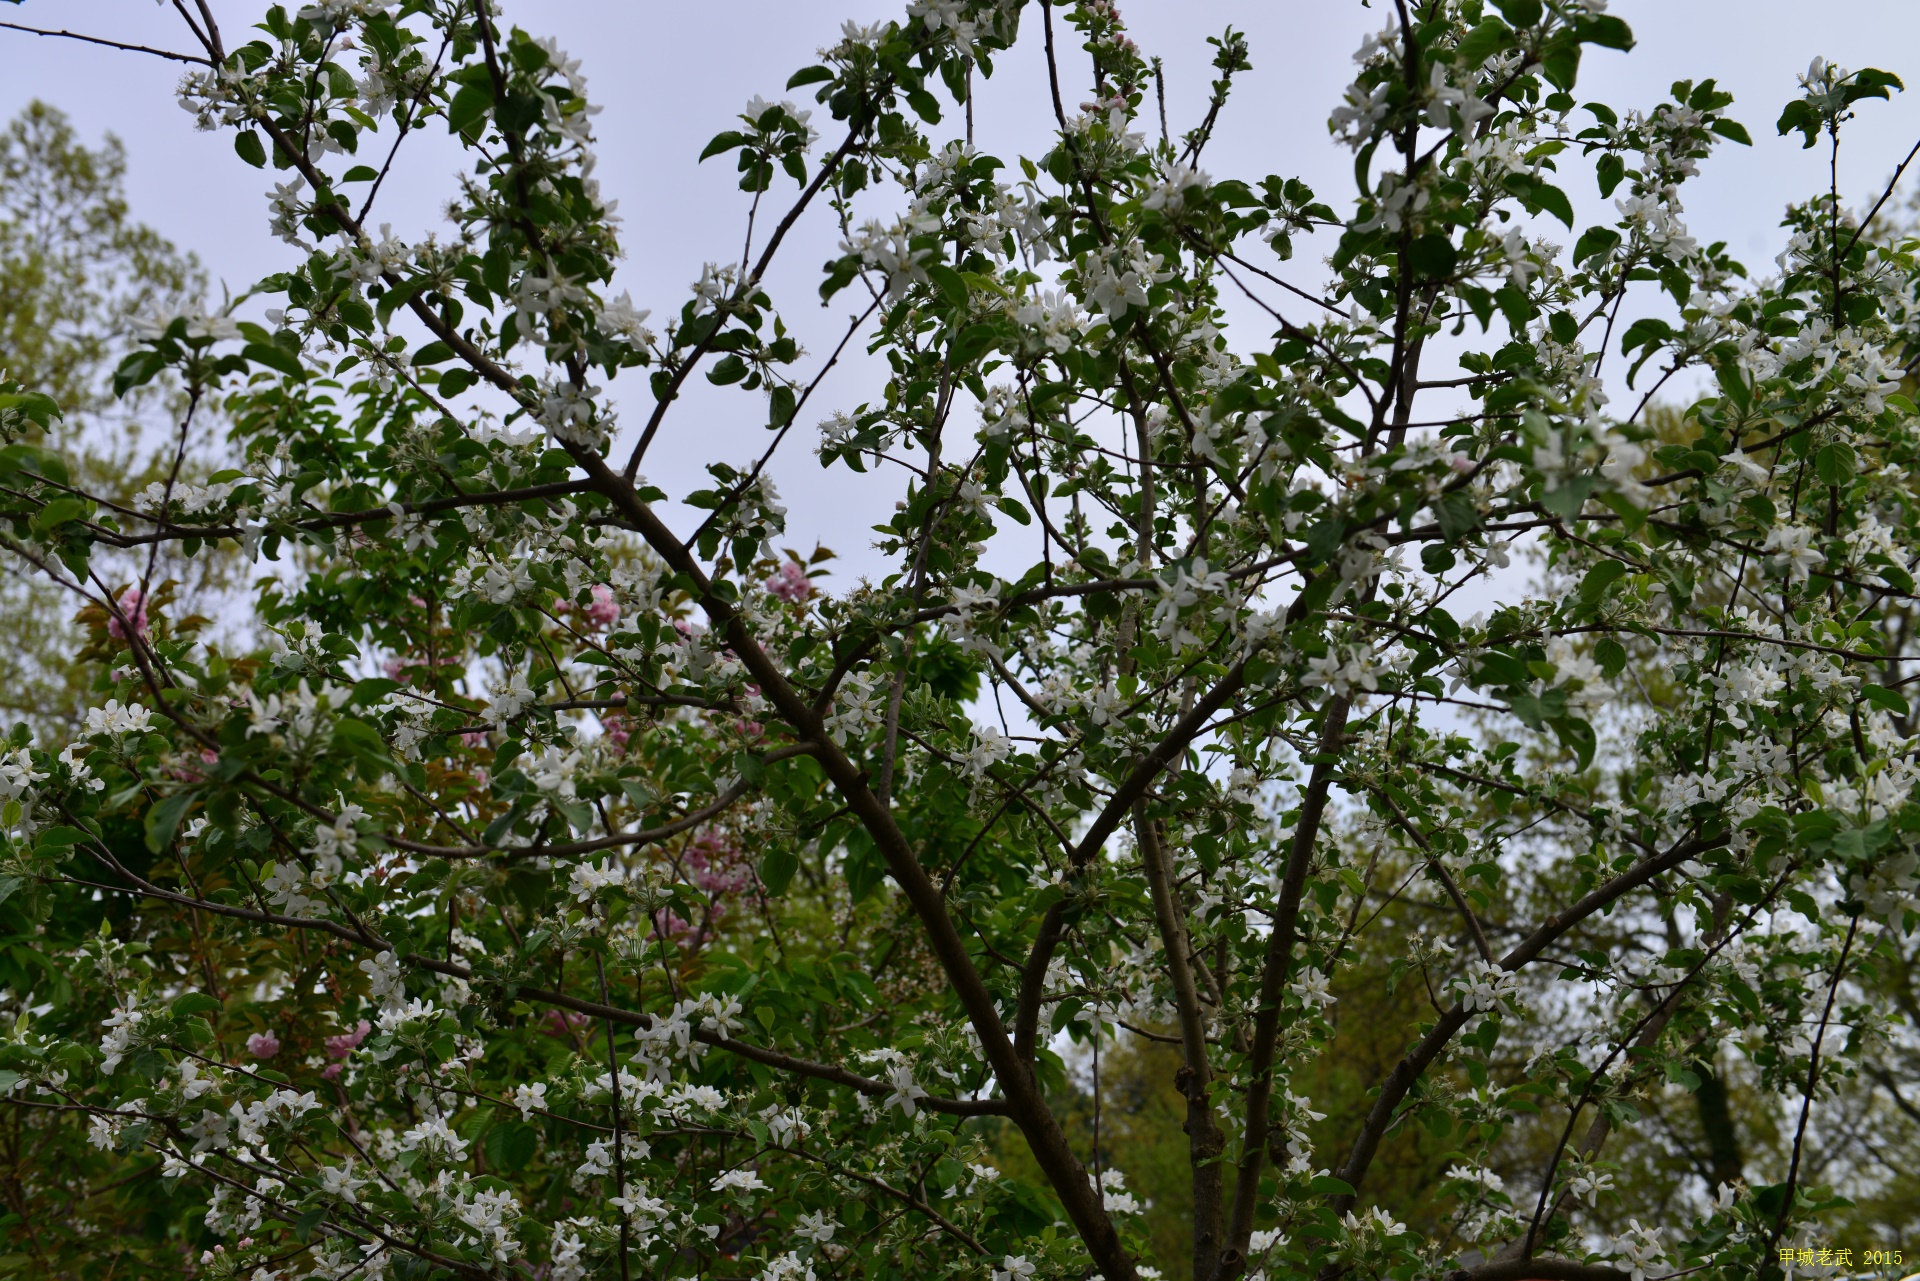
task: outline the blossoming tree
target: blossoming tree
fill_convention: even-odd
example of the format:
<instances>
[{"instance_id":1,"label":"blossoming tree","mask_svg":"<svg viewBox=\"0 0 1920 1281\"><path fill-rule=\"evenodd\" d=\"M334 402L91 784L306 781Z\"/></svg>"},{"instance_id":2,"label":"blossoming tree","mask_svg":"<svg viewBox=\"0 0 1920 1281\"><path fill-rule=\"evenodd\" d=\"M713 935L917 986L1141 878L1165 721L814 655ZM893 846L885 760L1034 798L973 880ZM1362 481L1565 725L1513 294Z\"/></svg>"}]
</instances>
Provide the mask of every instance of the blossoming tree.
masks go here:
<instances>
[{"instance_id":1,"label":"blossoming tree","mask_svg":"<svg viewBox=\"0 0 1920 1281\"><path fill-rule=\"evenodd\" d=\"M233 466L119 505L83 492L41 437L60 411L19 369L0 397L6 549L90 610L94 710L68 743L13 734L1 766L11 1250L42 1276L115 1257L119 1275L411 1277L1466 1277L1487 1281L1777 1275L1833 1198L1806 1159L1827 1097L1874 1042L1909 1034L1860 997L1862 975L1907 955L1917 907L1912 672L1915 245L1845 211L1837 186L1791 211L1792 244L1765 281L1685 230L1678 190L1715 145L1748 141L1711 80L1626 111L1574 97L1583 49L1632 45L1602 0L1404 0L1389 7L1331 127L1355 155L1356 193L1324 200L1292 176L1206 174L1208 140L1252 54L1227 31L1206 118L1181 135L1155 110L1157 72L1109 1L916 0L898 21L849 27L786 87L812 104L755 99L704 154L737 163L749 241L657 319L607 290L621 243L592 173L593 114L581 65L479 0L322 0L233 34L201 0L176 4L192 53L135 49L188 63L180 102L273 181L271 224L290 249L271 312L156 317L116 375L121 391L172 378L186 393L181 441L221 414ZM1643 1124L1632 1099L1699 1089L1727 1054L1792 1141L1777 1163L1738 1162L1659 1222L1614 1222L1614 1156ZM1153 1258L1125 1165L1098 1135L1099 1050L1121 1036L1176 1046L1191 1171L1187 1247ZM769 469L822 419L818 463L867 475L881 501L880 581L830 593L795 555ZM865 402L830 406L768 288L768 269L800 219L837 220L845 238L819 296L856 302L842 339L878 353ZM668 495L642 476L694 377L745 392L770 429L758 456L712 461L710 488ZM237 548L261 564L253 649L203 639L147 576L160 546ZM1017 38L1042 45L1055 132L1046 154L1003 164L962 122ZM382 185L423 129L450 133L470 157L442 237L373 231ZM1410 1020L1360 1091L1315 1093L1316 1065L1344 1053L1340 998L1383 967ZM1849 112L1899 81L1815 63L1779 127L1837 149ZM1408 1229L1368 1189L1381 1154L1419 1143L1442 1155L1441 1210ZM1542 240L1589 182L1613 208L1563 250ZM1332 249L1323 280L1287 265L1296 239ZM1646 406L1689 386L1671 433L1655 438ZM1092 1070L1094 1133L1059 1119ZM623 376L644 416L617 421L602 389ZM1539 554L1544 583L1503 568L1516 540ZM99 1196L135 1205L103 1233ZM1620 361L1636 399L1607 399Z\"/></svg>"}]
</instances>

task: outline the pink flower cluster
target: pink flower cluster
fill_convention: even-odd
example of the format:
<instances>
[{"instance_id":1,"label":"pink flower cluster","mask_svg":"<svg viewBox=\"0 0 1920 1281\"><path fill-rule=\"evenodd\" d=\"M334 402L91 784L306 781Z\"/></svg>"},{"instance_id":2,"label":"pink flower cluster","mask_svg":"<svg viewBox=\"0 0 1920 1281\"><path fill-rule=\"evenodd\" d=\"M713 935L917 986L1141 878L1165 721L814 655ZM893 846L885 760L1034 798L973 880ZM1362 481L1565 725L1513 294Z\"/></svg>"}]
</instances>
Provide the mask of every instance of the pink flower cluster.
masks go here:
<instances>
[{"instance_id":1,"label":"pink flower cluster","mask_svg":"<svg viewBox=\"0 0 1920 1281\"><path fill-rule=\"evenodd\" d=\"M707 829L694 837L686 848L685 860L698 887L716 900L748 888L753 884L754 876L741 851L727 836L713 829Z\"/></svg>"},{"instance_id":2,"label":"pink flower cluster","mask_svg":"<svg viewBox=\"0 0 1920 1281\"><path fill-rule=\"evenodd\" d=\"M624 713L618 710L612 710L603 714L601 718L603 732L607 740L616 750L624 751L631 736L631 729L627 718Z\"/></svg>"},{"instance_id":3,"label":"pink flower cluster","mask_svg":"<svg viewBox=\"0 0 1920 1281\"><path fill-rule=\"evenodd\" d=\"M168 772L172 777L189 782L197 782L204 779L205 774L190 762L197 760L202 764L210 766L218 763L219 755L210 749L203 748L196 752L188 752L179 763L168 767Z\"/></svg>"},{"instance_id":4,"label":"pink flower cluster","mask_svg":"<svg viewBox=\"0 0 1920 1281\"><path fill-rule=\"evenodd\" d=\"M591 1018L583 1013L553 1009L549 1009L544 1013L542 1032L549 1036L566 1037L589 1024Z\"/></svg>"},{"instance_id":5,"label":"pink flower cluster","mask_svg":"<svg viewBox=\"0 0 1920 1281\"><path fill-rule=\"evenodd\" d=\"M425 661L411 658L395 657L383 661L383 673L387 678L406 684L411 683L411 669L429 666ZM434 665L440 666L459 666L463 660L456 657L442 657Z\"/></svg>"},{"instance_id":6,"label":"pink flower cluster","mask_svg":"<svg viewBox=\"0 0 1920 1281\"><path fill-rule=\"evenodd\" d=\"M257 1059L266 1060L273 1058L281 1049L281 1042L272 1031L250 1035L246 1043L248 1051Z\"/></svg>"},{"instance_id":7,"label":"pink flower cluster","mask_svg":"<svg viewBox=\"0 0 1920 1281\"><path fill-rule=\"evenodd\" d=\"M796 561L789 560L764 583L765 589L778 598L790 604L799 604L810 598L815 589L804 567Z\"/></svg>"},{"instance_id":8,"label":"pink flower cluster","mask_svg":"<svg viewBox=\"0 0 1920 1281\"><path fill-rule=\"evenodd\" d=\"M144 639L148 629L148 600L138 587L128 587L117 600L118 612L111 611L107 626L110 637L121 640L128 640L130 631L133 636Z\"/></svg>"},{"instance_id":9,"label":"pink flower cluster","mask_svg":"<svg viewBox=\"0 0 1920 1281\"><path fill-rule=\"evenodd\" d=\"M322 1072L323 1078L331 1080L337 1078L343 1069L345 1061L370 1033L372 1025L363 1018L352 1031L325 1038L323 1044L328 1057L334 1060Z\"/></svg>"},{"instance_id":10,"label":"pink flower cluster","mask_svg":"<svg viewBox=\"0 0 1920 1281\"><path fill-rule=\"evenodd\" d=\"M579 607L581 613L588 623L595 628L609 627L619 620L622 612L610 586L600 583L591 589L590 600L585 606ZM564 600L556 604L556 612L565 613L576 607Z\"/></svg>"},{"instance_id":11,"label":"pink flower cluster","mask_svg":"<svg viewBox=\"0 0 1920 1281\"><path fill-rule=\"evenodd\" d=\"M703 924L696 926L670 911L657 914L652 937L666 937L682 947L699 948L712 930L731 910L733 897L754 887L755 875L747 855L725 834L708 828L694 837L682 853L692 883L708 895L710 902Z\"/></svg>"}]
</instances>

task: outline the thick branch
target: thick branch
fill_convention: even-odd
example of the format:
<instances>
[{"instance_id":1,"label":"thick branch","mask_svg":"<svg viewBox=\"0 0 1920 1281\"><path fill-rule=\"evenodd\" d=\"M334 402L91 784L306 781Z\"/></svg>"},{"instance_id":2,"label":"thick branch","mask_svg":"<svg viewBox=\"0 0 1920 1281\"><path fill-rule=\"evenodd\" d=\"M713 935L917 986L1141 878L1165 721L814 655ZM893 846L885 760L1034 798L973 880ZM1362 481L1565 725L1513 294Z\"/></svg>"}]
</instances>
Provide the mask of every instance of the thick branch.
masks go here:
<instances>
[{"instance_id":1,"label":"thick branch","mask_svg":"<svg viewBox=\"0 0 1920 1281\"><path fill-rule=\"evenodd\" d=\"M1194 1202L1192 1242L1194 1277L1210 1276L1220 1255L1223 1212L1222 1154L1225 1144L1214 1117L1211 1100L1211 1075L1204 1014L1189 959L1191 948L1184 909L1177 900L1170 861L1144 805L1137 803L1134 812L1135 830L1174 993L1184 1063L1177 1080L1187 1104L1185 1128L1188 1136Z\"/></svg>"},{"instance_id":2,"label":"thick branch","mask_svg":"<svg viewBox=\"0 0 1920 1281\"><path fill-rule=\"evenodd\" d=\"M1411 1088L1470 1017L1464 1008L1457 1006L1446 1013L1409 1053L1400 1060L1386 1078L1338 1176L1357 1189L1401 1103ZM1726 842L1724 835L1684 840L1662 855L1646 859L1546 920L1498 962L1505 970L1516 971L1533 960L1576 925L1654 877ZM1351 1209L1356 1196L1343 1193L1329 1198L1329 1204L1337 1214Z\"/></svg>"},{"instance_id":3,"label":"thick branch","mask_svg":"<svg viewBox=\"0 0 1920 1281\"><path fill-rule=\"evenodd\" d=\"M1259 1172L1265 1150L1273 1086L1272 1077L1283 994L1295 941L1299 908L1315 844L1335 773L1335 758L1342 744L1350 703L1343 697L1334 697L1326 707L1317 759L1304 792L1264 958L1248 1069L1249 1081L1239 1170L1225 1248L1213 1275L1223 1280L1237 1276L1244 1267L1258 1195Z\"/></svg>"}]
</instances>

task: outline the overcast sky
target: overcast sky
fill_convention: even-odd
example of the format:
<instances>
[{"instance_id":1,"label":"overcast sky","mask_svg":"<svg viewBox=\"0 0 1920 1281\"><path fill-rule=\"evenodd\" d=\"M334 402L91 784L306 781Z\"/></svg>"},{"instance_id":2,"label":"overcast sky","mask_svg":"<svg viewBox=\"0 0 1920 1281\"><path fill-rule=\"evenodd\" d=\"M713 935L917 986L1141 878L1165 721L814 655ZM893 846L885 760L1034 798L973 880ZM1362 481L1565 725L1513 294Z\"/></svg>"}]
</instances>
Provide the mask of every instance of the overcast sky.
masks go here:
<instances>
[{"instance_id":1,"label":"overcast sky","mask_svg":"<svg viewBox=\"0 0 1920 1281\"><path fill-rule=\"evenodd\" d=\"M836 37L841 20L897 16L900 7L860 0L709 0L702 4L617 0L503 0L504 17L536 34L551 34L584 65L599 115L599 179L619 204L627 256L615 285L658 314L676 310L704 261L737 258L745 206L726 161L696 164L700 149L754 93L779 98L788 75ZM1731 114L1749 127L1755 147L1724 146L1687 190L1687 218L1701 242L1722 240L1759 275L1772 270L1783 206L1826 186L1826 154L1777 137L1772 124L1812 56L1920 77L1920 5L1907 0L1613 0L1640 40L1632 54L1589 51L1576 96L1624 107L1652 107L1675 79L1715 77L1737 96ZM266 229L266 175L237 161L228 134L199 134L173 97L178 65L67 41L0 30L0 110L10 115L36 97L62 108L89 141L112 131L129 147L129 196L136 215L200 257L216 279L237 291L291 261ZM1352 190L1350 154L1328 141L1325 118L1354 71L1350 56L1363 34L1382 25L1382 10L1349 0L1133 0L1123 8L1142 50L1165 58L1173 130L1198 122L1210 78L1208 37L1230 23L1248 33L1255 73L1238 89L1203 164L1216 177L1301 176L1342 209ZM745 460L765 441L758 398L702 388L680 410L646 470L673 493L692 488L699 462L718 456ZM817 469L810 433L775 472L793 509L795 545L821 538L857 560L888 500ZM983 88L975 119L980 148L1006 159L1043 149L1051 118L1038 40L1028 40ZM0 19L189 51L191 38L171 10L146 0L30 0L0 7ZM1920 134L1920 88L1889 103L1869 103L1846 133L1839 166L1844 198L1864 208ZM459 157L431 130L414 143L407 181L390 184L374 217L408 240L445 225L439 212ZM800 232L774 280L774 296L815 353L825 353L842 305L823 315L812 290L837 237L821 222ZM815 402L822 412L871 397L877 385L871 366L855 360L836 372ZM265 8L248 0L213 0L231 46ZM1566 183L1586 223L1606 212L1585 176ZM645 413L644 385L624 389L631 419ZM1304 283L1319 273L1313 250L1292 265ZM1086 63L1080 54L1066 65L1070 100ZM1244 352L1264 337L1252 329L1234 344ZM957 137L957 119L932 133Z\"/></svg>"}]
</instances>

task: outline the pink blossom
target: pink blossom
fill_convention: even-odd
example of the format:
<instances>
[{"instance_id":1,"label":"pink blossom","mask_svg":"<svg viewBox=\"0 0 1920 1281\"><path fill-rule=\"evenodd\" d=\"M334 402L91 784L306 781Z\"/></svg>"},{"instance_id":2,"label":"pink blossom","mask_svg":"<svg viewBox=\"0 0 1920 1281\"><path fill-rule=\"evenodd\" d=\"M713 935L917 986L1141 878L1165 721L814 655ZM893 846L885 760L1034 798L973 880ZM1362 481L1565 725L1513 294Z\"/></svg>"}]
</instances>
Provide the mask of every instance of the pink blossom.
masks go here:
<instances>
[{"instance_id":1,"label":"pink blossom","mask_svg":"<svg viewBox=\"0 0 1920 1281\"><path fill-rule=\"evenodd\" d=\"M796 604L806 601L814 592L813 585L804 568L796 561L789 560L764 583L765 588L776 597L790 604Z\"/></svg>"},{"instance_id":2,"label":"pink blossom","mask_svg":"<svg viewBox=\"0 0 1920 1281\"><path fill-rule=\"evenodd\" d=\"M201 770L184 762L168 768L168 774L183 781L196 782L202 780L205 776ZM219 759L218 754L209 749L202 748L196 753L190 753L185 760L190 761L196 757L202 764L209 765L217 764Z\"/></svg>"},{"instance_id":3,"label":"pink blossom","mask_svg":"<svg viewBox=\"0 0 1920 1281\"><path fill-rule=\"evenodd\" d=\"M404 684L411 684L411 669L430 666L425 659L401 657L396 656L383 661L383 670L386 677ZM462 660L456 657L441 657L431 665L442 667L459 665Z\"/></svg>"},{"instance_id":4,"label":"pink blossom","mask_svg":"<svg viewBox=\"0 0 1920 1281\"><path fill-rule=\"evenodd\" d=\"M484 731L471 731L460 734L460 738L467 747L477 750L484 750L488 744L488 734Z\"/></svg>"},{"instance_id":5,"label":"pink blossom","mask_svg":"<svg viewBox=\"0 0 1920 1281\"><path fill-rule=\"evenodd\" d=\"M682 947L697 948L708 939L711 928L729 914L732 897L752 887L756 880L748 857L727 834L708 828L694 837L682 853L692 882L708 895L709 903L703 924L696 926L670 911L656 913L651 938L669 938Z\"/></svg>"},{"instance_id":6,"label":"pink blossom","mask_svg":"<svg viewBox=\"0 0 1920 1281\"><path fill-rule=\"evenodd\" d=\"M567 1036L571 1032L586 1026L590 1021L589 1016L582 1013L552 1009L546 1012L542 1022L546 1025L541 1029L546 1035L557 1036Z\"/></svg>"},{"instance_id":7,"label":"pink blossom","mask_svg":"<svg viewBox=\"0 0 1920 1281\"><path fill-rule=\"evenodd\" d=\"M616 710L608 712L601 717L604 734L608 742L618 750L624 751L631 736L631 732L626 716L621 712Z\"/></svg>"},{"instance_id":8,"label":"pink blossom","mask_svg":"<svg viewBox=\"0 0 1920 1281\"><path fill-rule=\"evenodd\" d=\"M694 926L669 909L657 914L655 918L655 927L649 935L649 939L670 938L677 944L686 946L696 933Z\"/></svg>"},{"instance_id":9,"label":"pink blossom","mask_svg":"<svg viewBox=\"0 0 1920 1281\"><path fill-rule=\"evenodd\" d=\"M147 600L138 587L128 587L118 599L118 613L109 612L108 632L114 639L127 640L129 627L133 636L144 639L147 633L148 623Z\"/></svg>"},{"instance_id":10,"label":"pink blossom","mask_svg":"<svg viewBox=\"0 0 1920 1281\"><path fill-rule=\"evenodd\" d=\"M267 1032L250 1035L246 1043L248 1051L257 1059L265 1060L273 1058L280 1051L281 1043L274 1033Z\"/></svg>"},{"instance_id":11,"label":"pink blossom","mask_svg":"<svg viewBox=\"0 0 1920 1281\"><path fill-rule=\"evenodd\" d=\"M602 584L593 586L591 593L592 600L584 609L585 617L596 627L609 627L620 618L621 610L609 585Z\"/></svg>"},{"instance_id":12,"label":"pink blossom","mask_svg":"<svg viewBox=\"0 0 1920 1281\"><path fill-rule=\"evenodd\" d=\"M328 1057L337 1060L344 1060L361 1044L370 1032L371 1026L367 1020L361 1019L354 1030L325 1038L323 1044Z\"/></svg>"},{"instance_id":13,"label":"pink blossom","mask_svg":"<svg viewBox=\"0 0 1920 1281\"><path fill-rule=\"evenodd\" d=\"M692 839L686 848L685 859L695 884L712 898L717 900L746 888L753 883L753 875L741 850L723 833L708 828ZM717 917L724 905L716 901L713 908Z\"/></svg>"},{"instance_id":14,"label":"pink blossom","mask_svg":"<svg viewBox=\"0 0 1920 1281\"><path fill-rule=\"evenodd\" d=\"M322 1078L328 1080L335 1080L341 1075L344 1064L336 1062L330 1064L321 1071Z\"/></svg>"}]
</instances>

